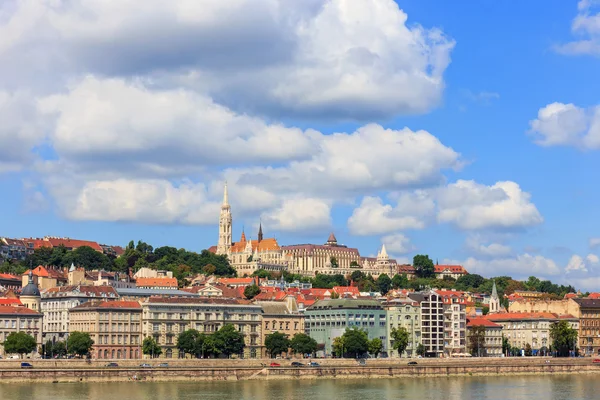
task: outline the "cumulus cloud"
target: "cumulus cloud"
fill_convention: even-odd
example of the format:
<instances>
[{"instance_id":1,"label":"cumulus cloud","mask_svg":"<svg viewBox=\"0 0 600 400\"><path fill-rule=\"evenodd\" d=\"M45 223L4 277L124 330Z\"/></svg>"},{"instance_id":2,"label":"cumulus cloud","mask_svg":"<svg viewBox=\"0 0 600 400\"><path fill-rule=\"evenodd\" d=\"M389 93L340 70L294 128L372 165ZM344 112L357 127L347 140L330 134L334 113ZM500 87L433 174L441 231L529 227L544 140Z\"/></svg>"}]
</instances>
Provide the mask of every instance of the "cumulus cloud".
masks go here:
<instances>
[{"instance_id":1,"label":"cumulus cloud","mask_svg":"<svg viewBox=\"0 0 600 400\"><path fill-rule=\"evenodd\" d=\"M262 218L268 228L283 231L302 231L315 230L329 228L332 224L330 213L330 205L321 199L309 198L284 199L281 206L264 214Z\"/></svg>"},{"instance_id":2,"label":"cumulus cloud","mask_svg":"<svg viewBox=\"0 0 600 400\"><path fill-rule=\"evenodd\" d=\"M591 55L600 56L600 13L599 9L600 3L596 0L580 0L578 3L578 12L571 25L572 32L579 37L577 40L555 46L555 50L561 54L570 55Z\"/></svg>"},{"instance_id":3,"label":"cumulus cloud","mask_svg":"<svg viewBox=\"0 0 600 400\"><path fill-rule=\"evenodd\" d=\"M57 0L53 2L20 2L0 9L0 35L3 39L0 45L0 75L8 74L24 84L43 74L57 78L49 81L63 81L76 74L91 73L114 76L146 76L161 85L172 86L184 82L234 108L274 116L317 116L325 118L362 119L428 111L439 103L445 86L443 77L455 43L440 30L407 23L408 17L393 0L311 0L296 2L277 0L241 0L233 2L210 0L195 2L184 0L139 2L132 0L114 2ZM31 65L28 71L21 71L23 65Z\"/></svg>"},{"instance_id":4,"label":"cumulus cloud","mask_svg":"<svg viewBox=\"0 0 600 400\"><path fill-rule=\"evenodd\" d=\"M404 254L409 253L415 250L415 248L408 237L400 233L396 233L382 237L382 243L385 244L388 253L397 254Z\"/></svg>"},{"instance_id":5,"label":"cumulus cloud","mask_svg":"<svg viewBox=\"0 0 600 400\"><path fill-rule=\"evenodd\" d=\"M530 200L530 194L522 191L518 184L510 181L498 182L490 187L473 181L460 180L439 190L436 195L438 207L438 221L451 223L462 229L511 228L523 228L542 223L543 219L536 207Z\"/></svg>"},{"instance_id":6,"label":"cumulus cloud","mask_svg":"<svg viewBox=\"0 0 600 400\"><path fill-rule=\"evenodd\" d=\"M501 257L493 259L480 259L473 257L468 258L464 261L450 260L444 260L444 263L461 264L471 273L477 274L488 277L493 276L506 275L511 276L515 279L525 279L529 276L536 276L539 278L548 278L554 276L560 275L561 271L559 267L554 260L538 255L532 255L526 253L511 257Z\"/></svg>"},{"instance_id":7,"label":"cumulus cloud","mask_svg":"<svg viewBox=\"0 0 600 400\"><path fill-rule=\"evenodd\" d=\"M600 148L600 106L592 107L586 110L571 104L556 103L556 102L539 109L537 119L530 121L530 128L529 133L533 136L536 143L542 146L574 146L583 149L596 149Z\"/></svg>"},{"instance_id":8,"label":"cumulus cloud","mask_svg":"<svg viewBox=\"0 0 600 400\"><path fill-rule=\"evenodd\" d=\"M512 251L511 247L500 243L493 243L485 244L482 239L484 239L479 235L469 235L466 241L466 245L468 249L477 255L487 257L497 257L510 255Z\"/></svg>"},{"instance_id":9,"label":"cumulus cloud","mask_svg":"<svg viewBox=\"0 0 600 400\"><path fill-rule=\"evenodd\" d=\"M593 249L594 249L600 246L600 237L596 237L598 238L590 238L589 241L589 247Z\"/></svg>"}]
</instances>

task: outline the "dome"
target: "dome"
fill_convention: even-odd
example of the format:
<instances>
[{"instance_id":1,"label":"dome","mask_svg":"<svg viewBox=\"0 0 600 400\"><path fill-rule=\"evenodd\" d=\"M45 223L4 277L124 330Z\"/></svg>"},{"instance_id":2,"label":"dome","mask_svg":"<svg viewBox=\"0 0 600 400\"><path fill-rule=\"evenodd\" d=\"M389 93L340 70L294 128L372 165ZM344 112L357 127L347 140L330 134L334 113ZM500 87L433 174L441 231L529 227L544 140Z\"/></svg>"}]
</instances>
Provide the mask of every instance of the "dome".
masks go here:
<instances>
[{"instance_id":1,"label":"dome","mask_svg":"<svg viewBox=\"0 0 600 400\"><path fill-rule=\"evenodd\" d=\"M29 275L29 281L27 285L23 288L21 292L21 296L30 296L41 297L39 289L33 282L32 272L30 272Z\"/></svg>"}]
</instances>

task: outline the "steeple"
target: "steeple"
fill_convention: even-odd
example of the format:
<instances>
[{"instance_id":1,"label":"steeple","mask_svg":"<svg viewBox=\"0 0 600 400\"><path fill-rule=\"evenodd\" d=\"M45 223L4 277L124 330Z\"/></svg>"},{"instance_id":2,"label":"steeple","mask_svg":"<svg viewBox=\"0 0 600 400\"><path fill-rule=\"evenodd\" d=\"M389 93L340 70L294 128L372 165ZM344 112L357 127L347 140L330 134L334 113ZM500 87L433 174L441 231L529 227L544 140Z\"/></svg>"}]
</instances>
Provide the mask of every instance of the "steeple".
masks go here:
<instances>
[{"instance_id":1,"label":"steeple","mask_svg":"<svg viewBox=\"0 0 600 400\"><path fill-rule=\"evenodd\" d=\"M493 282L493 285L491 297L493 299L498 299L497 288L496 289L495 279Z\"/></svg>"},{"instance_id":2,"label":"steeple","mask_svg":"<svg viewBox=\"0 0 600 400\"><path fill-rule=\"evenodd\" d=\"M228 197L228 193L227 182L225 182L224 188L223 203L222 203L219 221L219 238L217 248L217 254L222 255L226 255L230 253L232 244L232 221L231 208L229 204Z\"/></svg>"},{"instance_id":3,"label":"steeple","mask_svg":"<svg viewBox=\"0 0 600 400\"><path fill-rule=\"evenodd\" d=\"M261 221L259 224L258 238L258 242L261 242L263 240L262 223Z\"/></svg>"},{"instance_id":4,"label":"steeple","mask_svg":"<svg viewBox=\"0 0 600 400\"><path fill-rule=\"evenodd\" d=\"M385 246L385 244L382 245L381 253L381 257L383 258L387 258L388 256Z\"/></svg>"},{"instance_id":5,"label":"steeple","mask_svg":"<svg viewBox=\"0 0 600 400\"><path fill-rule=\"evenodd\" d=\"M489 303L489 313L496 313L500 312L500 301L498 295L496 285L494 280L493 285L491 297Z\"/></svg>"},{"instance_id":6,"label":"steeple","mask_svg":"<svg viewBox=\"0 0 600 400\"><path fill-rule=\"evenodd\" d=\"M326 245L332 246L336 246L337 244L337 240L333 232L331 232L326 243Z\"/></svg>"},{"instance_id":7,"label":"steeple","mask_svg":"<svg viewBox=\"0 0 600 400\"><path fill-rule=\"evenodd\" d=\"M230 207L228 200L228 190L227 183L225 180L224 189L224 193L223 198L222 209L226 207Z\"/></svg>"},{"instance_id":8,"label":"steeple","mask_svg":"<svg viewBox=\"0 0 600 400\"><path fill-rule=\"evenodd\" d=\"M242 230L241 239L240 237L240 242L242 242L242 243L247 241L246 238L244 230L244 227Z\"/></svg>"}]
</instances>

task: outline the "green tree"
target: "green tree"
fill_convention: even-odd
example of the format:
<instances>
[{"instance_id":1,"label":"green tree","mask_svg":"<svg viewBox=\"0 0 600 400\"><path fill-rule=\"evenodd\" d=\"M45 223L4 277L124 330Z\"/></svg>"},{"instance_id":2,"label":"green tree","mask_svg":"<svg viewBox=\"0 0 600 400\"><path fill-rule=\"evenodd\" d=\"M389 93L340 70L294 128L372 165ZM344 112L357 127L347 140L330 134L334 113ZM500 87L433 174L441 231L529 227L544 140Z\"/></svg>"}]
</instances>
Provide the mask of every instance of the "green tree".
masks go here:
<instances>
[{"instance_id":1,"label":"green tree","mask_svg":"<svg viewBox=\"0 0 600 400\"><path fill-rule=\"evenodd\" d=\"M568 357L571 351L576 351L577 335L577 331L571 327L569 323L563 320L553 324L550 331L550 336L552 343L552 349L558 357Z\"/></svg>"},{"instance_id":2,"label":"green tree","mask_svg":"<svg viewBox=\"0 0 600 400\"><path fill-rule=\"evenodd\" d=\"M485 326L481 325L474 325L469 330L469 335L470 351L473 356L481 357L486 355L485 342L485 335L486 331Z\"/></svg>"},{"instance_id":3,"label":"green tree","mask_svg":"<svg viewBox=\"0 0 600 400\"><path fill-rule=\"evenodd\" d=\"M56 342L55 342L52 348L52 351L55 355L59 357L63 357L67 355L67 351L66 342L64 341L58 341Z\"/></svg>"},{"instance_id":4,"label":"green tree","mask_svg":"<svg viewBox=\"0 0 600 400\"><path fill-rule=\"evenodd\" d=\"M459 290L467 290L472 289L476 290L485 282L485 278L477 274L467 274L458 278L455 283L455 288Z\"/></svg>"},{"instance_id":5,"label":"green tree","mask_svg":"<svg viewBox=\"0 0 600 400\"><path fill-rule=\"evenodd\" d=\"M81 356L85 356L89 354L94 342L91 338L89 333L75 331L69 334L66 345L69 353L70 354Z\"/></svg>"},{"instance_id":6,"label":"green tree","mask_svg":"<svg viewBox=\"0 0 600 400\"><path fill-rule=\"evenodd\" d=\"M312 354L316 352L318 347L317 343L314 339L307 335L303 333L296 333L292 338L290 342L290 346L289 346L294 354Z\"/></svg>"},{"instance_id":7,"label":"green tree","mask_svg":"<svg viewBox=\"0 0 600 400\"><path fill-rule=\"evenodd\" d=\"M510 352L511 346L509 342L508 338L503 335L502 336L502 350L503 354L506 354Z\"/></svg>"},{"instance_id":8,"label":"green tree","mask_svg":"<svg viewBox=\"0 0 600 400\"><path fill-rule=\"evenodd\" d=\"M150 358L155 358L159 357L162 353L162 349L161 348L153 337L148 336L143 340L142 347L142 353L146 355L150 355L152 357Z\"/></svg>"},{"instance_id":9,"label":"green tree","mask_svg":"<svg viewBox=\"0 0 600 400\"><path fill-rule=\"evenodd\" d=\"M330 259L330 263L332 268L337 268L339 267L338 262L336 258L337 257L331 256Z\"/></svg>"},{"instance_id":10,"label":"green tree","mask_svg":"<svg viewBox=\"0 0 600 400\"><path fill-rule=\"evenodd\" d=\"M349 354L355 358L357 358L362 355L368 352L369 348L369 342L367 334L364 330L359 329L355 328L350 328L352 329L347 329L343 335L344 354Z\"/></svg>"},{"instance_id":11,"label":"green tree","mask_svg":"<svg viewBox=\"0 0 600 400\"><path fill-rule=\"evenodd\" d=\"M380 293L383 295L387 294L387 293L390 289L391 285L391 281L390 277L386 274L380 274L376 282L377 287Z\"/></svg>"},{"instance_id":12,"label":"green tree","mask_svg":"<svg viewBox=\"0 0 600 400\"><path fill-rule=\"evenodd\" d=\"M350 268L360 268L360 266L357 261L352 261L350 264Z\"/></svg>"},{"instance_id":13,"label":"green tree","mask_svg":"<svg viewBox=\"0 0 600 400\"><path fill-rule=\"evenodd\" d=\"M383 343L381 339L377 338L374 338L368 342L368 352L374 356L376 359L383 349Z\"/></svg>"},{"instance_id":14,"label":"green tree","mask_svg":"<svg viewBox=\"0 0 600 400\"><path fill-rule=\"evenodd\" d=\"M392 328L390 335L392 341L392 348L398 351L399 358L403 356L402 355L408 346L409 340L409 333L406 328L402 327Z\"/></svg>"},{"instance_id":15,"label":"green tree","mask_svg":"<svg viewBox=\"0 0 600 400\"><path fill-rule=\"evenodd\" d=\"M530 344L528 343L526 343L524 348L525 356L532 356L532 348Z\"/></svg>"},{"instance_id":16,"label":"green tree","mask_svg":"<svg viewBox=\"0 0 600 400\"><path fill-rule=\"evenodd\" d=\"M177 347L179 351L188 354L195 356L199 354L197 346L199 336L201 335L200 332L194 329L189 329L179 334L177 338Z\"/></svg>"},{"instance_id":17,"label":"green tree","mask_svg":"<svg viewBox=\"0 0 600 400\"><path fill-rule=\"evenodd\" d=\"M279 332L274 332L266 336L264 344L267 351L272 358L283 353L287 353L291 343L287 335Z\"/></svg>"},{"instance_id":18,"label":"green tree","mask_svg":"<svg viewBox=\"0 0 600 400\"><path fill-rule=\"evenodd\" d=\"M31 336L24 332L14 332L9 334L4 343L4 349L5 353L10 354L19 354L22 358L25 353L26 354L33 352L37 346L35 339Z\"/></svg>"},{"instance_id":19,"label":"green tree","mask_svg":"<svg viewBox=\"0 0 600 400\"><path fill-rule=\"evenodd\" d=\"M365 274L362 271L358 270L357 271L353 271L351 275L350 274L350 279L354 282L358 282L365 278Z\"/></svg>"},{"instance_id":20,"label":"green tree","mask_svg":"<svg viewBox=\"0 0 600 400\"><path fill-rule=\"evenodd\" d=\"M261 278L271 279L272 278L272 274L271 272L264 269L258 269L251 275L253 276Z\"/></svg>"},{"instance_id":21,"label":"green tree","mask_svg":"<svg viewBox=\"0 0 600 400\"><path fill-rule=\"evenodd\" d=\"M433 261L429 257L428 255L415 255L413 259L413 266L415 270L416 277L427 278L432 278L435 274L435 270Z\"/></svg>"},{"instance_id":22,"label":"green tree","mask_svg":"<svg viewBox=\"0 0 600 400\"><path fill-rule=\"evenodd\" d=\"M233 324L225 324L216 332L212 335L218 349L219 349L219 353L223 354L229 358L233 354L241 354L245 348L244 336L242 333L236 330Z\"/></svg>"},{"instance_id":23,"label":"green tree","mask_svg":"<svg viewBox=\"0 0 600 400\"><path fill-rule=\"evenodd\" d=\"M391 287L394 289L403 289L408 287L409 282L406 274L401 274L403 275L396 274L392 279L391 283Z\"/></svg>"},{"instance_id":24,"label":"green tree","mask_svg":"<svg viewBox=\"0 0 600 400\"><path fill-rule=\"evenodd\" d=\"M426 349L424 345L421 343L419 343L416 350L417 355L424 357L426 353Z\"/></svg>"},{"instance_id":25,"label":"green tree","mask_svg":"<svg viewBox=\"0 0 600 400\"><path fill-rule=\"evenodd\" d=\"M83 267L87 270L100 269L111 270L113 264L107 255L97 251L88 246L83 246L71 251L65 253L60 263L55 265L66 266L72 264Z\"/></svg>"},{"instance_id":26,"label":"green tree","mask_svg":"<svg viewBox=\"0 0 600 400\"><path fill-rule=\"evenodd\" d=\"M253 285L246 286L244 290L244 295L247 299L251 299L260 294L261 290L257 285L253 284Z\"/></svg>"},{"instance_id":27,"label":"green tree","mask_svg":"<svg viewBox=\"0 0 600 400\"><path fill-rule=\"evenodd\" d=\"M338 336L340 337L335 337L332 343L332 351L335 356L339 358L345 357L344 356L344 349L345 351L344 344L344 340L343 336Z\"/></svg>"}]
</instances>

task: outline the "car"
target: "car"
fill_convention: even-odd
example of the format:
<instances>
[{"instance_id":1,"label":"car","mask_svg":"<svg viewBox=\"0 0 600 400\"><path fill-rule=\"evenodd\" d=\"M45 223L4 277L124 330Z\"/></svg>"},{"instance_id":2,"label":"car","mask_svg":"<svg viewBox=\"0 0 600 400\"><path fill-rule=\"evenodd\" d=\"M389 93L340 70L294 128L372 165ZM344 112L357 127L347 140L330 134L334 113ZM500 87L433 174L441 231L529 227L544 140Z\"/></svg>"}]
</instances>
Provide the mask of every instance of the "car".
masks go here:
<instances>
[{"instance_id":1,"label":"car","mask_svg":"<svg viewBox=\"0 0 600 400\"><path fill-rule=\"evenodd\" d=\"M33 365L30 363L26 362L22 362L21 364L21 368L33 368Z\"/></svg>"},{"instance_id":2,"label":"car","mask_svg":"<svg viewBox=\"0 0 600 400\"><path fill-rule=\"evenodd\" d=\"M281 365L279 363L273 362L270 364L270 367L280 367Z\"/></svg>"},{"instance_id":3,"label":"car","mask_svg":"<svg viewBox=\"0 0 600 400\"><path fill-rule=\"evenodd\" d=\"M303 363L299 362L292 362L291 365L293 367L303 367L304 365Z\"/></svg>"},{"instance_id":4,"label":"car","mask_svg":"<svg viewBox=\"0 0 600 400\"><path fill-rule=\"evenodd\" d=\"M597 358L592 361L594 364L600 364L600 358Z\"/></svg>"},{"instance_id":5,"label":"car","mask_svg":"<svg viewBox=\"0 0 600 400\"><path fill-rule=\"evenodd\" d=\"M366 359L362 358L361 359L357 359L358 364L361 366L365 366L366 364Z\"/></svg>"},{"instance_id":6,"label":"car","mask_svg":"<svg viewBox=\"0 0 600 400\"><path fill-rule=\"evenodd\" d=\"M119 365L118 364L114 362L109 362L111 363L106 364L106 367L112 368L119 367Z\"/></svg>"},{"instance_id":7,"label":"car","mask_svg":"<svg viewBox=\"0 0 600 400\"><path fill-rule=\"evenodd\" d=\"M407 363L409 364L407 365L415 365L419 364L415 361L411 361Z\"/></svg>"},{"instance_id":8,"label":"car","mask_svg":"<svg viewBox=\"0 0 600 400\"><path fill-rule=\"evenodd\" d=\"M149 364L147 363L143 363L139 365L139 367L144 368L151 368L153 367Z\"/></svg>"},{"instance_id":9,"label":"car","mask_svg":"<svg viewBox=\"0 0 600 400\"><path fill-rule=\"evenodd\" d=\"M312 361L314 362L311 362L307 365L310 367L320 367L320 364L316 362Z\"/></svg>"},{"instance_id":10,"label":"car","mask_svg":"<svg viewBox=\"0 0 600 400\"><path fill-rule=\"evenodd\" d=\"M161 363L157 366L160 368L168 368L169 366L169 364L167 363Z\"/></svg>"}]
</instances>

